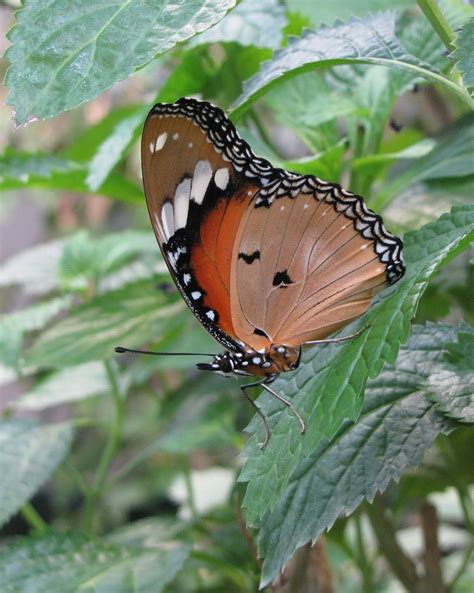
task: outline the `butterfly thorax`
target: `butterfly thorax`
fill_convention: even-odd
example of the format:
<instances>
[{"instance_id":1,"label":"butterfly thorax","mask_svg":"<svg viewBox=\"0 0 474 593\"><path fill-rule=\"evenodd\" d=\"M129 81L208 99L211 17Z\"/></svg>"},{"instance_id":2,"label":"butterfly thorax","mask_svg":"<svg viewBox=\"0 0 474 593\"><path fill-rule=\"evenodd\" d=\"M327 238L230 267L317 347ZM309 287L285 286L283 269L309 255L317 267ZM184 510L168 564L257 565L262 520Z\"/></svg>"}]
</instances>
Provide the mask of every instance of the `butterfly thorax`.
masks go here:
<instances>
[{"instance_id":1,"label":"butterfly thorax","mask_svg":"<svg viewBox=\"0 0 474 593\"><path fill-rule=\"evenodd\" d=\"M212 371L226 376L237 375L273 376L282 372L294 370L298 367L300 359L301 350L281 345L271 345L270 348L263 351L247 350L236 352L227 351L222 354L216 355L211 364L201 363L197 365L199 369Z\"/></svg>"}]
</instances>

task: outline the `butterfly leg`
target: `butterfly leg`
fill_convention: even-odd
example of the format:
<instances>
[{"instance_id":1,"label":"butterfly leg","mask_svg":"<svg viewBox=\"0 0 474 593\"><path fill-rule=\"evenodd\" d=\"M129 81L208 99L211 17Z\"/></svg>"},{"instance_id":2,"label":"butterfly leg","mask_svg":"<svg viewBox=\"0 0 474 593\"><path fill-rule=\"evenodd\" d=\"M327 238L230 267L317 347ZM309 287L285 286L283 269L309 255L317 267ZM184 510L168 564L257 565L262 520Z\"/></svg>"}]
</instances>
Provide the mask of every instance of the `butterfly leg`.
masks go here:
<instances>
[{"instance_id":1,"label":"butterfly leg","mask_svg":"<svg viewBox=\"0 0 474 593\"><path fill-rule=\"evenodd\" d=\"M333 338L317 340L305 342L304 341L303 345L311 345L320 344L333 343L337 343L352 339L360 335L369 328L369 325L366 325L356 332L352 334L339 338Z\"/></svg>"},{"instance_id":2,"label":"butterfly leg","mask_svg":"<svg viewBox=\"0 0 474 593\"><path fill-rule=\"evenodd\" d=\"M270 436L270 432L269 428L268 419L260 408L250 396L245 389L257 386L261 386L266 379L263 381L258 381L248 384L240 386L245 396L250 403L254 408L258 415L262 418L264 425L265 432L265 436L264 441L260 444L260 448L263 449L265 448L268 442Z\"/></svg>"},{"instance_id":3,"label":"butterfly leg","mask_svg":"<svg viewBox=\"0 0 474 593\"><path fill-rule=\"evenodd\" d=\"M260 383L263 388L274 397L291 409L291 410L298 420L301 428L301 434L305 433L305 423L303 419L297 410L294 406L291 400L288 399L279 394L267 385L275 379L275 377L271 377L267 379Z\"/></svg>"}]
</instances>

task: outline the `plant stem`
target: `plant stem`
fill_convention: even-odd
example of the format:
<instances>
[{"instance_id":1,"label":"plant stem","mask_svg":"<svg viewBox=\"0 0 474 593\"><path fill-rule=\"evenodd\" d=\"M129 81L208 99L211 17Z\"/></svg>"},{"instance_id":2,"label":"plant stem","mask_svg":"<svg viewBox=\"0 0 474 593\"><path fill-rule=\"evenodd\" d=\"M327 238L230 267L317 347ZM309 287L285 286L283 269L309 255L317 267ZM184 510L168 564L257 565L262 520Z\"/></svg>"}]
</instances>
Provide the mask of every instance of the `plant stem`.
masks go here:
<instances>
[{"instance_id":1,"label":"plant stem","mask_svg":"<svg viewBox=\"0 0 474 593\"><path fill-rule=\"evenodd\" d=\"M268 135L259 117L254 108L251 108L248 113L249 118L254 124L263 142L267 145L269 149L277 155L279 155L279 152Z\"/></svg>"},{"instance_id":2,"label":"plant stem","mask_svg":"<svg viewBox=\"0 0 474 593\"><path fill-rule=\"evenodd\" d=\"M21 513L23 517L30 526L36 531L40 533L46 532L49 528L47 524L44 520L34 508L31 503L26 503L21 509Z\"/></svg>"},{"instance_id":3,"label":"plant stem","mask_svg":"<svg viewBox=\"0 0 474 593\"><path fill-rule=\"evenodd\" d=\"M452 52L455 48L453 41L455 36L454 33L449 24L437 5L435 0L416 0L419 6L435 31L443 42L449 52Z\"/></svg>"},{"instance_id":4,"label":"plant stem","mask_svg":"<svg viewBox=\"0 0 474 593\"><path fill-rule=\"evenodd\" d=\"M191 470L189 461L186 457L183 461L184 479L187 496L187 502L190 509L193 521L197 521L199 517L195 501L193 486L192 487Z\"/></svg>"},{"instance_id":5,"label":"plant stem","mask_svg":"<svg viewBox=\"0 0 474 593\"><path fill-rule=\"evenodd\" d=\"M94 529L94 525L96 514L96 505L102 494L107 477L108 471L114 455L119 445L122 433L124 414L124 405L125 397L120 391L116 371L111 362L106 360L104 363L115 407L115 416L113 422L110 427L106 445L101 456L95 477L94 482L89 494L86 498L85 513L85 529L91 533Z\"/></svg>"},{"instance_id":6,"label":"plant stem","mask_svg":"<svg viewBox=\"0 0 474 593\"><path fill-rule=\"evenodd\" d=\"M387 515L381 499L378 495L372 504L367 505L367 513L375 533L377 540L379 549L383 554L391 567L395 575L410 593L416 593L419 583L419 578L417 574L416 567L412 560L406 555L400 546L396 538L395 528Z\"/></svg>"},{"instance_id":7,"label":"plant stem","mask_svg":"<svg viewBox=\"0 0 474 593\"><path fill-rule=\"evenodd\" d=\"M363 537L361 515L359 514L354 517L356 532L357 550L356 559L362 574L363 586L363 591L366 593L371 593L374 589L372 566L366 554L366 546Z\"/></svg>"}]
</instances>

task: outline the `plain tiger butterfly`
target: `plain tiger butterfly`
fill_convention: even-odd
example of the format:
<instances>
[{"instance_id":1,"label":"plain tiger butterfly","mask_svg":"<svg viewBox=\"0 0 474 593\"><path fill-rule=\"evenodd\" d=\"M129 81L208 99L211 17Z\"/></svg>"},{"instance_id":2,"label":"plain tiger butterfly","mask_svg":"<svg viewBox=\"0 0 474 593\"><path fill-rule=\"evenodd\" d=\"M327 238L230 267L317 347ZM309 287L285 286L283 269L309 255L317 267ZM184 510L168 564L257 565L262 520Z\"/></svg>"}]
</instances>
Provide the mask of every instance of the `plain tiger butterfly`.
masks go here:
<instances>
[{"instance_id":1,"label":"plain tiger butterfly","mask_svg":"<svg viewBox=\"0 0 474 593\"><path fill-rule=\"evenodd\" d=\"M260 379L241 387L264 421L266 432L264 447L269 436L267 419L244 390L259 385L294 410L304 432L304 422L291 403L268 386L280 373L298 368L303 345L353 338L361 332L342 338L324 338L365 313L375 292L400 279L404 273L402 241L386 230L380 217L366 207L361 197L311 175L299 175L273 166L266 160L255 155L222 110L205 101L183 98L173 104L159 103L150 111L144 126L141 151L144 189L151 223L165 261L182 296L199 321L227 351L215 356L210 364L197 364L198 368L230 375L256 376Z\"/></svg>"}]
</instances>

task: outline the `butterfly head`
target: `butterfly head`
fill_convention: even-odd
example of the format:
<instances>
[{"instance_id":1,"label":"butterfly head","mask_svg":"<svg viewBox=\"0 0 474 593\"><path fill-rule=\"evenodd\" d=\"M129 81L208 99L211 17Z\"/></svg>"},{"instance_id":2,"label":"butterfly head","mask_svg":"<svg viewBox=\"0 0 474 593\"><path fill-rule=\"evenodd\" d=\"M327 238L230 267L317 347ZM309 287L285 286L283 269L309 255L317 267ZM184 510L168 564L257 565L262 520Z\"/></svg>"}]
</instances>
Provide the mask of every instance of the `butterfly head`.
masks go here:
<instances>
[{"instance_id":1,"label":"butterfly head","mask_svg":"<svg viewBox=\"0 0 474 593\"><path fill-rule=\"evenodd\" d=\"M300 355L300 350L281 346L272 346L269 350L232 352L228 351L222 354L216 355L211 363L198 363L197 366L200 370L205 370L212 371L227 377L232 376L250 376L254 375L259 376L272 376L285 371L294 370L298 367Z\"/></svg>"}]
</instances>

